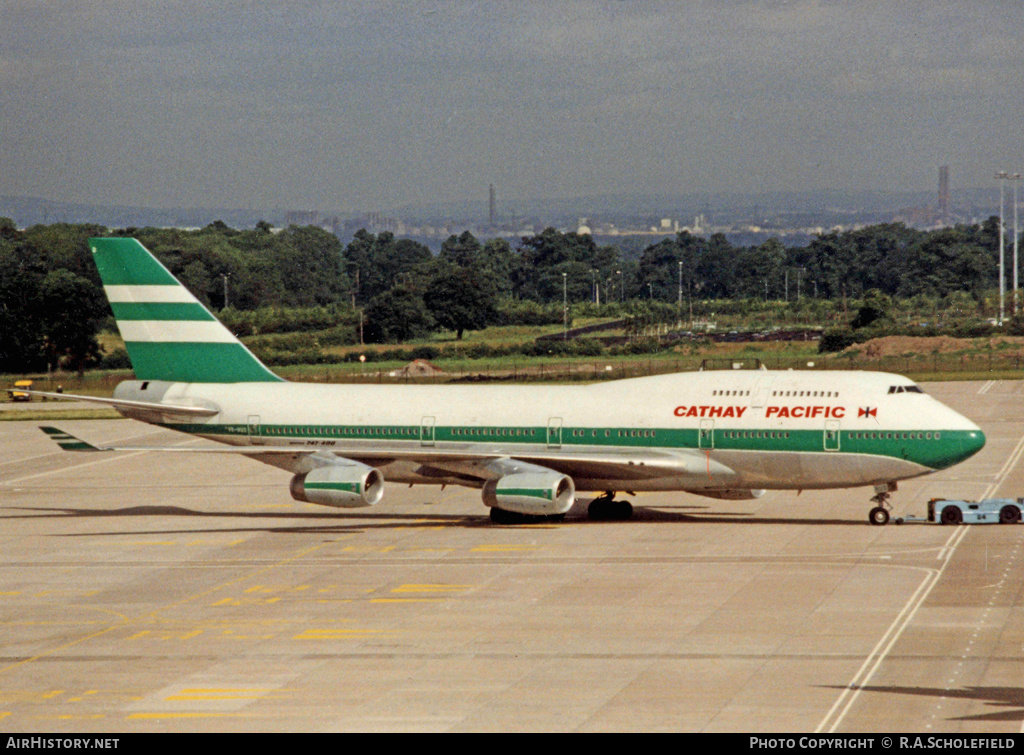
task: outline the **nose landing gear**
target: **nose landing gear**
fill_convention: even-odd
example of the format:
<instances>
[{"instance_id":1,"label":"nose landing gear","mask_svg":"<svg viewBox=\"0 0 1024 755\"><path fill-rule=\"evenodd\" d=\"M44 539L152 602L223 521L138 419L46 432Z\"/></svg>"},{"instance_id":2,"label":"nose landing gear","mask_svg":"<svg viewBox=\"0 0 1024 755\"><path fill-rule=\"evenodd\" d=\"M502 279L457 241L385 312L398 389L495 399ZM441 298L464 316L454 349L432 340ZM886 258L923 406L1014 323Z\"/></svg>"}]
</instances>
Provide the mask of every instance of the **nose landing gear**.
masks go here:
<instances>
[{"instance_id":1,"label":"nose landing gear","mask_svg":"<svg viewBox=\"0 0 1024 755\"><path fill-rule=\"evenodd\" d=\"M891 493L897 490L897 482L891 482L875 486L875 494L870 500L878 504L870 510L868 517L870 524L878 526L884 525L889 522L891 506L888 501L891 497Z\"/></svg>"}]
</instances>

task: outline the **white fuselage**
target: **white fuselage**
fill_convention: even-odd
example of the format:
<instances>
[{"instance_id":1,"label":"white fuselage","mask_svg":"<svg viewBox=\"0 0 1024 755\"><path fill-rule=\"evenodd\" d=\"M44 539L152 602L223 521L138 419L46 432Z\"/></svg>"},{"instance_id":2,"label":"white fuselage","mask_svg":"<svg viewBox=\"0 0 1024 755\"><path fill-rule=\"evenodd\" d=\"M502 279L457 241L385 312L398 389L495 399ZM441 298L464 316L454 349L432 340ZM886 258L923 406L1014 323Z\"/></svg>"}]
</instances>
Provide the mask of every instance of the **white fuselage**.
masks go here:
<instances>
[{"instance_id":1,"label":"white fuselage","mask_svg":"<svg viewBox=\"0 0 1024 755\"><path fill-rule=\"evenodd\" d=\"M908 379L886 373L725 371L685 373L584 385L342 385L283 383L200 384L127 382L118 388L118 397L218 408L218 415L200 420L149 413L125 412L132 416L231 444L290 448L366 460L394 482L476 484L488 476L480 459L508 457L551 468L572 476L578 490L663 490L800 489L875 485L925 474L967 458L985 443L978 426L921 391ZM296 472L304 471L307 457L276 455L259 459Z\"/></svg>"}]
</instances>

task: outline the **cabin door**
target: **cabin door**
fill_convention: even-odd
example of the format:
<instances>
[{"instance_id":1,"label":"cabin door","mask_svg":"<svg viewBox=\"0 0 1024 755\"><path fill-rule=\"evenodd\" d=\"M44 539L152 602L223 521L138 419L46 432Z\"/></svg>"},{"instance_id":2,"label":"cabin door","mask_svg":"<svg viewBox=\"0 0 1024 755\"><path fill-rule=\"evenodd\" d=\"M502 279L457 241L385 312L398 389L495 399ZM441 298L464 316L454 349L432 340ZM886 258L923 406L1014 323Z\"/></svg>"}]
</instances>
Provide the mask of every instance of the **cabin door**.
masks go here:
<instances>
[{"instance_id":1,"label":"cabin door","mask_svg":"<svg viewBox=\"0 0 1024 755\"><path fill-rule=\"evenodd\" d=\"M420 436L421 446L433 447L435 444L435 418L432 416L424 416L421 420L421 425Z\"/></svg>"},{"instance_id":2,"label":"cabin door","mask_svg":"<svg viewBox=\"0 0 1024 755\"><path fill-rule=\"evenodd\" d=\"M710 450L714 448L714 419L701 419L698 437L698 448Z\"/></svg>"},{"instance_id":3,"label":"cabin door","mask_svg":"<svg viewBox=\"0 0 1024 755\"><path fill-rule=\"evenodd\" d=\"M837 420L826 420L824 434L824 451L840 451L840 422Z\"/></svg>"},{"instance_id":4,"label":"cabin door","mask_svg":"<svg viewBox=\"0 0 1024 755\"><path fill-rule=\"evenodd\" d=\"M558 417L549 418L547 432L547 444L548 448L560 448L562 444L562 418Z\"/></svg>"},{"instance_id":5,"label":"cabin door","mask_svg":"<svg viewBox=\"0 0 1024 755\"><path fill-rule=\"evenodd\" d=\"M247 429L250 445L262 445L264 441L261 435L261 420L260 415L248 415Z\"/></svg>"},{"instance_id":6,"label":"cabin door","mask_svg":"<svg viewBox=\"0 0 1024 755\"><path fill-rule=\"evenodd\" d=\"M774 377L759 377L756 382L751 397L750 407L754 408L763 408L767 403Z\"/></svg>"}]
</instances>

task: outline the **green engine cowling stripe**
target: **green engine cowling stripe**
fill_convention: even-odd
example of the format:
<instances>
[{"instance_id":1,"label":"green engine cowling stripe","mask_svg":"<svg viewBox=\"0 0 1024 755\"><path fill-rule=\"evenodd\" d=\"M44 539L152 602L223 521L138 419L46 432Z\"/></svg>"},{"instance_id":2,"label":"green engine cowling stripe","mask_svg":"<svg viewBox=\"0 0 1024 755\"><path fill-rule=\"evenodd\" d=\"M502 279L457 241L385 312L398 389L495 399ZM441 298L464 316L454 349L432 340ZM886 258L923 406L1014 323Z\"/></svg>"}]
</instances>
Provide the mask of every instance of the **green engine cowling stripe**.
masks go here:
<instances>
[{"instance_id":1,"label":"green engine cowling stripe","mask_svg":"<svg viewBox=\"0 0 1024 755\"><path fill-rule=\"evenodd\" d=\"M302 484L305 489L334 490L362 494L363 490L362 484L358 482L309 482L307 481Z\"/></svg>"},{"instance_id":2,"label":"green engine cowling stripe","mask_svg":"<svg viewBox=\"0 0 1024 755\"><path fill-rule=\"evenodd\" d=\"M498 488L495 493L501 496L518 496L548 500L552 500L552 490L548 489L504 488Z\"/></svg>"}]
</instances>

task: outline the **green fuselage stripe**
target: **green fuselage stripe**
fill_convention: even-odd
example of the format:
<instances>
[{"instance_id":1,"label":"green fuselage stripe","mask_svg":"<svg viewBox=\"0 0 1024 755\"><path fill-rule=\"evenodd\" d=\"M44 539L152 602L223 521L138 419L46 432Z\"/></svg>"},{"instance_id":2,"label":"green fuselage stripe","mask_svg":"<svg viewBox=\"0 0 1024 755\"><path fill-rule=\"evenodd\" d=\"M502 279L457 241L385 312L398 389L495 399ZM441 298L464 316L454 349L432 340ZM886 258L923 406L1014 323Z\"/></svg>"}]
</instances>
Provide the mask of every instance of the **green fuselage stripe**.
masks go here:
<instances>
[{"instance_id":1,"label":"green fuselage stripe","mask_svg":"<svg viewBox=\"0 0 1024 755\"><path fill-rule=\"evenodd\" d=\"M968 457L984 445L981 432L962 430L868 431L844 430L827 438L825 429L809 430L715 429L711 435L699 429L579 428L564 427L558 432L545 427L463 427L441 426L422 428L418 425L379 425L361 426L261 424L257 429L247 425L201 424L173 424L172 429L214 438L253 437L255 430L260 441L269 445L300 442L303 447L330 447L341 441L403 442L411 446L427 441L436 444L484 443L507 448L513 456L516 445L549 448L574 446L727 451L863 454L900 459L934 469L946 468Z\"/></svg>"}]
</instances>

